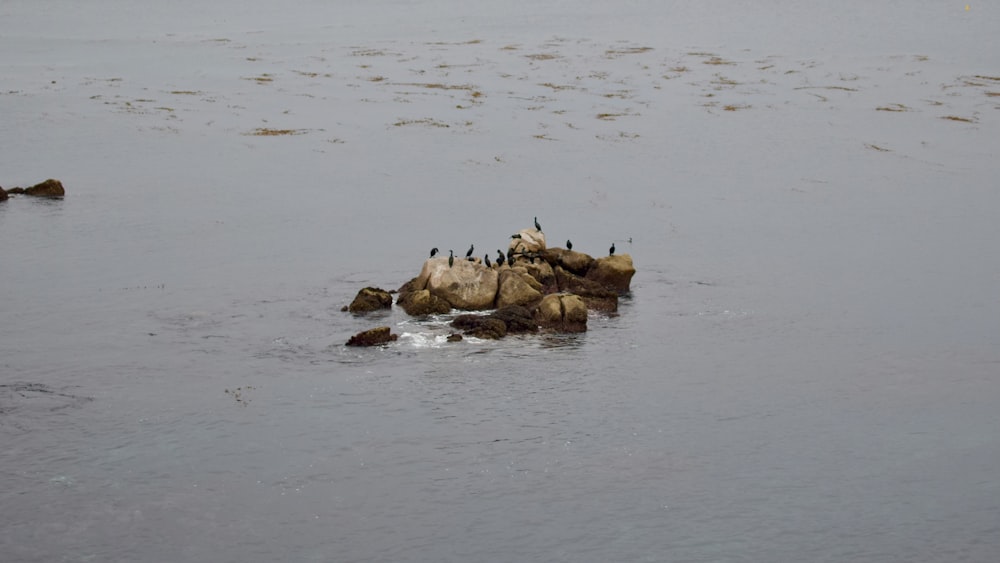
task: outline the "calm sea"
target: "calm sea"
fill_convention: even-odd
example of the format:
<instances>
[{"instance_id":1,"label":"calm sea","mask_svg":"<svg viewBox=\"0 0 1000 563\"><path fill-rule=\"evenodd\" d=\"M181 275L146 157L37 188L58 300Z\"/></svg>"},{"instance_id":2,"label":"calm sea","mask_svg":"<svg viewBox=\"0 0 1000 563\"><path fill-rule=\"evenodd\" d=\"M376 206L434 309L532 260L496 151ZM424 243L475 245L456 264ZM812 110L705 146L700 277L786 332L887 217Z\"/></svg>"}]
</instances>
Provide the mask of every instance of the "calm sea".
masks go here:
<instances>
[{"instance_id":1,"label":"calm sea","mask_svg":"<svg viewBox=\"0 0 1000 563\"><path fill-rule=\"evenodd\" d=\"M5 2L0 8L0 185L7 188L59 177L68 197L54 201L16 197L0 204L0 556L4 562L349 561L991 562L1000 559L1000 272L997 174L1000 74L997 7L932 2L840 3L814 11L788 3L522 2L446 2L215 3ZM551 244L603 256L612 242L639 270L616 315L590 315L588 333L445 343L448 317L414 320L400 310L359 318L340 311L363 286L395 289L418 273L430 247L491 255L537 216ZM347 349L349 335L383 324L401 337L382 349Z\"/></svg>"}]
</instances>

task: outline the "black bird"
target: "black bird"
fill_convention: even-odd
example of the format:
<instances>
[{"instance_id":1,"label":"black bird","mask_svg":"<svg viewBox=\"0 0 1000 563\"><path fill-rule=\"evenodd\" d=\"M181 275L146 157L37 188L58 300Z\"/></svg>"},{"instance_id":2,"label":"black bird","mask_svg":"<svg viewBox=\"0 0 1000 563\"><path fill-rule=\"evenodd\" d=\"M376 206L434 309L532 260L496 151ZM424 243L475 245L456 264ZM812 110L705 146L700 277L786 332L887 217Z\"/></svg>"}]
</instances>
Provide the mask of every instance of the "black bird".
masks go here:
<instances>
[{"instance_id":1,"label":"black bird","mask_svg":"<svg viewBox=\"0 0 1000 563\"><path fill-rule=\"evenodd\" d=\"M450 254L448 261L449 265L449 269L450 268L453 266L454 262L454 258L453 251L451 250L449 250Z\"/></svg>"},{"instance_id":2,"label":"black bird","mask_svg":"<svg viewBox=\"0 0 1000 563\"><path fill-rule=\"evenodd\" d=\"M498 248L498 253L497 262L498 266L503 266L505 259L503 254Z\"/></svg>"},{"instance_id":3,"label":"black bird","mask_svg":"<svg viewBox=\"0 0 1000 563\"><path fill-rule=\"evenodd\" d=\"M615 246L613 242L609 250L609 255L613 256L615 252Z\"/></svg>"},{"instance_id":4,"label":"black bird","mask_svg":"<svg viewBox=\"0 0 1000 563\"><path fill-rule=\"evenodd\" d=\"M467 252L466 255L467 258L471 258L472 255L474 251L474 244L472 245L470 245L470 247Z\"/></svg>"},{"instance_id":5,"label":"black bird","mask_svg":"<svg viewBox=\"0 0 1000 563\"><path fill-rule=\"evenodd\" d=\"M514 263L514 259L513 254L514 254L513 249L508 249L507 254L507 262L510 267L513 267Z\"/></svg>"},{"instance_id":6,"label":"black bird","mask_svg":"<svg viewBox=\"0 0 1000 563\"><path fill-rule=\"evenodd\" d=\"M438 249L439 248L435 247L431 249L430 253L430 257L432 258L438 253Z\"/></svg>"},{"instance_id":7,"label":"black bird","mask_svg":"<svg viewBox=\"0 0 1000 563\"><path fill-rule=\"evenodd\" d=\"M537 219L537 217L535 217L534 220L534 224L537 231L541 232L540 224L539 223Z\"/></svg>"},{"instance_id":8,"label":"black bird","mask_svg":"<svg viewBox=\"0 0 1000 563\"><path fill-rule=\"evenodd\" d=\"M512 237L511 238L517 239L521 239L523 237L519 234L514 234L510 236Z\"/></svg>"},{"instance_id":9,"label":"black bird","mask_svg":"<svg viewBox=\"0 0 1000 563\"><path fill-rule=\"evenodd\" d=\"M488 254L484 256L484 261L487 268L491 268L493 266L492 265L488 256Z\"/></svg>"},{"instance_id":10,"label":"black bird","mask_svg":"<svg viewBox=\"0 0 1000 563\"><path fill-rule=\"evenodd\" d=\"M566 246L568 250L572 250L572 244L570 240L567 240L566 242Z\"/></svg>"}]
</instances>

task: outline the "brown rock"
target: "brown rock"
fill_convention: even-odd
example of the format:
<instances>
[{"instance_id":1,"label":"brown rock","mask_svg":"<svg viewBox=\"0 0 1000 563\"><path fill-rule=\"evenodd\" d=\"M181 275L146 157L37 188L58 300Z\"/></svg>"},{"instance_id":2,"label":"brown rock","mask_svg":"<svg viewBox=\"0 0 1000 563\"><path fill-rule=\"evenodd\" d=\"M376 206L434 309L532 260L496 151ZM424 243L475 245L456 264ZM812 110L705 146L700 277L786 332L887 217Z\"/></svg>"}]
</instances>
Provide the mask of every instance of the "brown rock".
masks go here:
<instances>
[{"instance_id":1,"label":"brown rock","mask_svg":"<svg viewBox=\"0 0 1000 563\"><path fill-rule=\"evenodd\" d=\"M483 310L492 308L495 301L498 287L498 276L496 271L477 262L456 258L453 265L449 268L448 257L427 259L413 289L427 289L433 295L442 299L454 308L466 310Z\"/></svg>"},{"instance_id":2,"label":"brown rock","mask_svg":"<svg viewBox=\"0 0 1000 563\"><path fill-rule=\"evenodd\" d=\"M512 305L498 309L489 316L504 322L508 334L523 333L532 333L537 332L538 326L528 309L522 306Z\"/></svg>"},{"instance_id":3,"label":"brown rock","mask_svg":"<svg viewBox=\"0 0 1000 563\"><path fill-rule=\"evenodd\" d=\"M504 322L491 316L473 315L461 315L452 320L451 326L463 330L465 335L486 339L498 339L506 336L506 326Z\"/></svg>"},{"instance_id":4,"label":"brown rock","mask_svg":"<svg viewBox=\"0 0 1000 563\"><path fill-rule=\"evenodd\" d=\"M3 201L8 199L9 197L6 191L1 187L0 188L0 201Z\"/></svg>"},{"instance_id":5,"label":"brown rock","mask_svg":"<svg viewBox=\"0 0 1000 563\"><path fill-rule=\"evenodd\" d=\"M573 333L587 331L587 308L582 298L578 296L569 294L550 294L543 298L535 312L535 319L542 328L559 332L568 332Z\"/></svg>"},{"instance_id":6,"label":"brown rock","mask_svg":"<svg viewBox=\"0 0 1000 563\"><path fill-rule=\"evenodd\" d=\"M437 314L447 314L451 309L451 305L442 299L430 293L429 290L423 289L423 290L401 293L397 299L397 305L403 308L406 313L411 316L423 316Z\"/></svg>"},{"instance_id":7,"label":"brown rock","mask_svg":"<svg viewBox=\"0 0 1000 563\"><path fill-rule=\"evenodd\" d=\"M366 287L359 291L359 292L348 308L351 313L360 314L382 309L391 309L392 303L392 297L390 293L380 288Z\"/></svg>"},{"instance_id":8,"label":"brown rock","mask_svg":"<svg viewBox=\"0 0 1000 563\"><path fill-rule=\"evenodd\" d=\"M622 293L627 293L630 289L630 280L636 272L630 254L623 254L603 257L596 259L588 271L585 277L596 282L609 289Z\"/></svg>"},{"instance_id":9,"label":"brown rock","mask_svg":"<svg viewBox=\"0 0 1000 563\"><path fill-rule=\"evenodd\" d=\"M598 282L577 276L557 266L555 270L559 291L571 293L583 298L588 308L593 310L605 312L615 312L618 308L619 297L617 292L606 288Z\"/></svg>"},{"instance_id":10,"label":"brown rock","mask_svg":"<svg viewBox=\"0 0 1000 563\"><path fill-rule=\"evenodd\" d=\"M40 183L25 189L23 194L39 197L59 198L64 197L65 193L64 187L59 180L52 179L48 179Z\"/></svg>"},{"instance_id":11,"label":"brown rock","mask_svg":"<svg viewBox=\"0 0 1000 563\"><path fill-rule=\"evenodd\" d=\"M521 273L516 270L505 268L499 272L499 288L496 301L497 309L513 305L528 305L534 303L542 297L542 293L531 284L539 283L525 271Z\"/></svg>"},{"instance_id":12,"label":"brown rock","mask_svg":"<svg viewBox=\"0 0 1000 563\"><path fill-rule=\"evenodd\" d=\"M388 343L397 339L399 335L391 334L390 327L379 327L362 332L352 336L346 344L348 346L374 346Z\"/></svg>"}]
</instances>

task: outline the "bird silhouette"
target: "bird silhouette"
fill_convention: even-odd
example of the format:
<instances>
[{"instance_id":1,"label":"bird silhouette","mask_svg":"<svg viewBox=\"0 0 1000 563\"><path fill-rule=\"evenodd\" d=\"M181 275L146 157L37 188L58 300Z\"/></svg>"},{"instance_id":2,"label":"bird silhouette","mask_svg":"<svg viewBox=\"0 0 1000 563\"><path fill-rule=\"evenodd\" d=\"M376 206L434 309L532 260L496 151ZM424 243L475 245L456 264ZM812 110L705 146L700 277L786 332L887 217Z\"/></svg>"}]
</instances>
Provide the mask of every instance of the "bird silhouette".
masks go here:
<instances>
[{"instance_id":1,"label":"bird silhouette","mask_svg":"<svg viewBox=\"0 0 1000 563\"><path fill-rule=\"evenodd\" d=\"M449 250L450 255L448 260L449 268L453 267L454 262L454 258L453 251Z\"/></svg>"},{"instance_id":2,"label":"bird silhouette","mask_svg":"<svg viewBox=\"0 0 1000 563\"><path fill-rule=\"evenodd\" d=\"M609 250L609 255L613 256L615 252L615 246L613 242Z\"/></svg>"},{"instance_id":3,"label":"bird silhouette","mask_svg":"<svg viewBox=\"0 0 1000 563\"><path fill-rule=\"evenodd\" d=\"M430 257L433 258L438 252L439 251L437 247L435 247L431 249L430 253Z\"/></svg>"},{"instance_id":4,"label":"bird silhouette","mask_svg":"<svg viewBox=\"0 0 1000 563\"><path fill-rule=\"evenodd\" d=\"M470 259L474 251L474 244L472 244L468 250L466 254L466 257Z\"/></svg>"},{"instance_id":5,"label":"bird silhouette","mask_svg":"<svg viewBox=\"0 0 1000 563\"><path fill-rule=\"evenodd\" d=\"M534 225L537 231L541 232L541 228L536 216L534 219Z\"/></svg>"},{"instance_id":6,"label":"bird silhouette","mask_svg":"<svg viewBox=\"0 0 1000 563\"><path fill-rule=\"evenodd\" d=\"M570 240L568 239L566 242L566 246L568 250L572 250L572 244Z\"/></svg>"}]
</instances>

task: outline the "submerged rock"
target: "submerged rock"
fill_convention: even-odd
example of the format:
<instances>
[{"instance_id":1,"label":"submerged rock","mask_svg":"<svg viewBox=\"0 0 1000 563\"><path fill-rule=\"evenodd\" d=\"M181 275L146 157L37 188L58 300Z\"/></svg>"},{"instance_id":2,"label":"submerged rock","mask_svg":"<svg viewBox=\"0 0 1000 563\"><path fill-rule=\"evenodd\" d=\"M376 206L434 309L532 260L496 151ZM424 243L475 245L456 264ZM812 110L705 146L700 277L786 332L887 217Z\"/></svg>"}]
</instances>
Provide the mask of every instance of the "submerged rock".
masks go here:
<instances>
[{"instance_id":1,"label":"submerged rock","mask_svg":"<svg viewBox=\"0 0 1000 563\"><path fill-rule=\"evenodd\" d=\"M512 305L499 308L489 316L504 322L508 334L525 333L532 333L537 332L538 326L528 308L516 305Z\"/></svg>"},{"instance_id":2,"label":"submerged rock","mask_svg":"<svg viewBox=\"0 0 1000 563\"><path fill-rule=\"evenodd\" d=\"M463 330L465 335L485 339L498 339L506 336L507 330L504 322L491 316L473 315L460 315L453 320L451 324L453 327Z\"/></svg>"},{"instance_id":3,"label":"submerged rock","mask_svg":"<svg viewBox=\"0 0 1000 563\"><path fill-rule=\"evenodd\" d=\"M374 346L384 344L397 340L398 335L392 334L389 326L379 327L362 332L352 336L346 344L348 346Z\"/></svg>"},{"instance_id":4,"label":"submerged rock","mask_svg":"<svg viewBox=\"0 0 1000 563\"><path fill-rule=\"evenodd\" d=\"M346 309L352 313L361 314L382 309L391 309L392 303L392 295L387 291L379 288L367 287L359 291L356 297Z\"/></svg>"},{"instance_id":5,"label":"submerged rock","mask_svg":"<svg viewBox=\"0 0 1000 563\"><path fill-rule=\"evenodd\" d=\"M1 187L0 188L0 201L3 201L8 199L9 197L6 191Z\"/></svg>"},{"instance_id":6,"label":"submerged rock","mask_svg":"<svg viewBox=\"0 0 1000 563\"><path fill-rule=\"evenodd\" d=\"M59 180L52 179L48 179L42 182L23 190L23 194L39 197L59 198L64 197L65 193L64 187Z\"/></svg>"}]
</instances>

